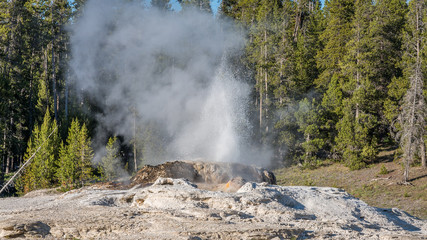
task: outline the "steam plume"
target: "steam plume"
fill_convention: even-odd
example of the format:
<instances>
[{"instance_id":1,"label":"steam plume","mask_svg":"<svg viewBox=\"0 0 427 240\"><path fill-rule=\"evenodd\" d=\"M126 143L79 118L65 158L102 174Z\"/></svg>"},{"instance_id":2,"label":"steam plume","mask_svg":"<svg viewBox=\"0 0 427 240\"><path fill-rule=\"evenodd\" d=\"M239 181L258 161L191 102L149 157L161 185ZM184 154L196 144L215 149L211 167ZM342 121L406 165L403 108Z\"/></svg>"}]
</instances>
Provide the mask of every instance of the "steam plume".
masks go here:
<instances>
[{"instance_id":1,"label":"steam plume","mask_svg":"<svg viewBox=\"0 0 427 240\"><path fill-rule=\"evenodd\" d=\"M146 144L145 148L155 145L161 145L164 154L150 154L150 149L146 150L145 160L149 163L158 163L162 161L181 158L201 158L214 161L248 161L253 155L249 146L249 134L251 127L247 118L247 108L250 90L249 85L236 78L227 65L227 56L240 51L244 43L243 37L233 30L232 25L216 20L211 16L194 11L177 12L168 12L145 8L142 4L115 0L92 0L87 3L83 15L72 29L73 33L71 41L73 58L71 65L77 84L104 111L96 117L102 127L124 137L127 142L133 138L133 128L135 119L137 127L154 129L158 144ZM100 137L103 131L97 131Z\"/></svg>"}]
</instances>

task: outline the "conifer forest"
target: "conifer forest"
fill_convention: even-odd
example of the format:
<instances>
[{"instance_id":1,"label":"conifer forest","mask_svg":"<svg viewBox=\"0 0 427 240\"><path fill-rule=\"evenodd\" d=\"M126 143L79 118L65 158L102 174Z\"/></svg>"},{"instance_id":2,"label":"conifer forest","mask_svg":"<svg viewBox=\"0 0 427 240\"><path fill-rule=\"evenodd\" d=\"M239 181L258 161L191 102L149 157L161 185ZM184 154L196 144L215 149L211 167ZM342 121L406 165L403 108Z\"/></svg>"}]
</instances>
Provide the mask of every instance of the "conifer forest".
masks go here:
<instances>
[{"instance_id":1,"label":"conifer forest","mask_svg":"<svg viewBox=\"0 0 427 240\"><path fill-rule=\"evenodd\" d=\"M122 0L165 15L181 15L188 11L201 12L222 27L232 25L235 32L244 36L242 47L228 57L226 64L232 75L249 86L247 105L248 133L254 151L269 149L270 155L251 163L271 167L297 165L308 168L316 168L327 160L341 163L352 170L362 169L376 162L380 146L389 146L396 150L395 157L404 167L403 182L408 181L410 167L417 164L426 168L427 116L427 0L325 0L324 4L317 0L222 0L217 11L212 10L209 0L181 0L174 3L164 0ZM36 189L59 186L65 189L72 189L94 181L113 180L125 174L132 175L152 158L169 160L164 142L174 142L164 135L167 127L158 124L131 103L126 106L114 106L98 101L91 91L85 91L76 81L76 67L71 67L77 53L72 47L79 42L72 39L76 24L89 13L85 8L92 0L0 0L0 187L28 160L32 160L19 175L14 184L17 193L21 194ZM157 63L155 72L159 74L173 68L177 76L191 62L190 58L176 59L160 51L154 58ZM114 108L127 109L130 121L124 121L120 131L110 128L99 119ZM106 64L93 76L110 82L115 81ZM105 59L116 57L120 50L105 55ZM213 96L211 105L215 105L223 96ZM188 45L203 46L195 40ZM117 26L111 26L111 31L117 31Z\"/></svg>"}]
</instances>

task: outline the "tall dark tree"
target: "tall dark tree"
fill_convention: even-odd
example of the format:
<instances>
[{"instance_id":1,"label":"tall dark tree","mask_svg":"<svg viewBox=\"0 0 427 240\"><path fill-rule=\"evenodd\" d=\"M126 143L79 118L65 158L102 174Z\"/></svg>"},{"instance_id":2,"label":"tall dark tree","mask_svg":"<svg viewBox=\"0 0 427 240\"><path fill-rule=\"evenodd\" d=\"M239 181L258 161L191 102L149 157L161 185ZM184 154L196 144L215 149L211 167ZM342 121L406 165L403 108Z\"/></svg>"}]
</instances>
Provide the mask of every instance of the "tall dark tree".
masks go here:
<instances>
[{"instance_id":1,"label":"tall dark tree","mask_svg":"<svg viewBox=\"0 0 427 240\"><path fill-rule=\"evenodd\" d=\"M157 8L161 10L171 10L171 7L170 0L151 0L151 6Z\"/></svg>"},{"instance_id":2,"label":"tall dark tree","mask_svg":"<svg viewBox=\"0 0 427 240\"><path fill-rule=\"evenodd\" d=\"M339 121L336 126L338 133L336 140L336 148L342 155L344 162L352 169L358 169L364 166L366 161L375 159L376 153L376 139L373 133L377 123L377 119L374 113L375 93L375 89L370 78L369 68L372 63L368 60L370 53L368 45L370 41L368 35L372 12L371 0L357 0L355 3L355 15L352 24L352 33L351 40L346 44L348 52L340 64L342 77L341 84L343 98L341 111L343 116Z\"/></svg>"},{"instance_id":3,"label":"tall dark tree","mask_svg":"<svg viewBox=\"0 0 427 240\"><path fill-rule=\"evenodd\" d=\"M335 148L335 139L338 134L336 127L338 123L343 116L343 99L345 98L342 87L342 84L345 80L342 70L342 63L348 54L347 43L352 39L353 35L352 27L355 10L354 1L341 1L333 0L326 3L324 9L326 17L326 28L321 34L319 38L323 46L322 50L318 52L317 59L317 64L320 74L315 83L320 90L324 92L321 105L324 109L325 119L324 117L323 127L329 130L328 136L325 140L329 148L334 149L331 156L334 160L341 158L340 154L340 150Z\"/></svg>"},{"instance_id":4,"label":"tall dark tree","mask_svg":"<svg viewBox=\"0 0 427 240\"><path fill-rule=\"evenodd\" d=\"M2 57L0 61L1 69L1 83L4 95L2 93L2 101L3 111L0 117L2 136L1 141L3 168L6 173L14 169L22 159L30 126L33 122L32 117L31 95L33 87L31 67L32 55L34 48L31 33L31 28L37 28L32 20L32 16L28 11L26 7L27 1L7 1L2 4L2 16L5 20L1 22L3 35L1 41L2 45L1 50Z\"/></svg>"},{"instance_id":5,"label":"tall dark tree","mask_svg":"<svg viewBox=\"0 0 427 240\"><path fill-rule=\"evenodd\" d=\"M237 12L236 8L239 1L237 0L222 0L219 9L219 15L221 16L225 16L233 18L235 17L235 13Z\"/></svg>"},{"instance_id":6,"label":"tall dark tree","mask_svg":"<svg viewBox=\"0 0 427 240\"><path fill-rule=\"evenodd\" d=\"M53 187L56 182L55 174L58 166L57 158L58 160L59 139L56 121L51 118L49 110L46 113L43 122L40 127L36 126L29 141L25 157L25 159L29 159L39 148L39 150L26 168L24 172L17 181L16 186L19 193L26 193L36 189Z\"/></svg>"},{"instance_id":7,"label":"tall dark tree","mask_svg":"<svg viewBox=\"0 0 427 240\"><path fill-rule=\"evenodd\" d=\"M375 99L372 109L376 110L374 113L378 121L377 129L375 135L380 136L384 138L388 137L389 133L390 116L388 116L389 112L384 108L387 104L389 86L393 79L400 79L402 76L402 68L400 65L402 58L402 31L405 24L405 17L407 10L407 5L405 0L380 0L375 2L374 8L368 34L369 42L367 46L369 49L369 59L370 63L367 70L375 91Z\"/></svg>"},{"instance_id":8,"label":"tall dark tree","mask_svg":"<svg viewBox=\"0 0 427 240\"><path fill-rule=\"evenodd\" d=\"M212 9L209 0L178 0L184 10L188 8L194 8L199 10L203 12L212 13Z\"/></svg>"},{"instance_id":9,"label":"tall dark tree","mask_svg":"<svg viewBox=\"0 0 427 240\"><path fill-rule=\"evenodd\" d=\"M327 14L327 24L325 29L320 36L320 39L325 47L319 53L317 57L317 64L321 72L320 76L316 81L317 85L324 88L328 88L333 79L339 77L340 71L339 64L347 53L346 43L352 38L352 22L355 9L353 0L331 0L330 2L326 2L325 10Z\"/></svg>"}]
</instances>

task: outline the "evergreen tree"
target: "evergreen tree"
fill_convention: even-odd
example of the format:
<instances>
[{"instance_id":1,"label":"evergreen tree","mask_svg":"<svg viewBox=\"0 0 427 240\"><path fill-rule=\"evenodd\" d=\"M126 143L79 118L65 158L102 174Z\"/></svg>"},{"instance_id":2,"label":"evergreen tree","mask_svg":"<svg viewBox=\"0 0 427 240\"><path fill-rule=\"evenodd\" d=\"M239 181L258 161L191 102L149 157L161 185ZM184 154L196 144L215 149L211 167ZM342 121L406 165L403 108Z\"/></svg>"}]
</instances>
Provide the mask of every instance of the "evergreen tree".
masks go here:
<instances>
[{"instance_id":1,"label":"evergreen tree","mask_svg":"<svg viewBox=\"0 0 427 240\"><path fill-rule=\"evenodd\" d=\"M80 136L79 138L80 130L80 126L78 120L74 119L71 124L70 128L68 130L68 135L65 146L62 142L61 144L60 151L59 166L58 170L56 174L60 184L67 189L75 185L78 177L78 166L79 154L80 142L79 144Z\"/></svg>"},{"instance_id":2,"label":"evergreen tree","mask_svg":"<svg viewBox=\"0 0 427 240\"><path fill-rule=\"evenodd\" d=\"M407 11L407 5L405 0L380 0L375 2L368 34L369 41L367 47L369 50L369 64L367 68L371 82L375 90L375 101L372 102L372 110L375 110L374 114L378 121L375 133L379 138L385 138L389 136L389 126L396 115L392 111L393 105L398 105L395 99L389 95L390 90L395 94L401 90L394 91L390 89L397 84L395 83L391 84L392 81L398 81L397 85L404 86L404 80L402 83L402 68L401 64L402 54L402 32L405 22L405 15ZM401 97L395 95L394 97L401 98Z\"/></svg>"},{"instance_id":3,"label":"evergreen tree","mask_svg":"<svg viewBox=\"0 0 427 240\"><path fill-rule=\"evenodd\" d=\"M239 1L237 0L222 0L218 12L220 16L225 16L233 18L235 18L235 15L238 10L236 9Z\"/></svg>"},{"instance_id":4,"label":"evergreen tree","mask_svg":"<svg viewBox=\"0 0 427 240\"><path fill-rule=\"evenodd\" d=\"M29 131L32 127L32 107L28 100L30 99L32 88L31 81L27 81L31 78L31 70L29 62L31 62L32 41L29 30L33 27L31 20L31 16L25 6L27 1L3 1L0 8L2 21L0 22L2 35L0 42L0 66L2 94L2 99L0 104L3 108L0 117L2 136L0 141L3 150L1 158L4 165L4 169L6 173L14 169L22 160L23 154L25 150L25 144L28 139Z\"/></svg>"},{"instance_id":5,"label":"evergreen tree","mask_svg":"<svg viewBox=\"0 0 427 240\"><path fill-rule=\"evenodd\" d=\"M399 77L401 74L401 70L398 63L401 61L402 54L401 50L402 42L401 33L405 23L405 15L407 11L406 0L378 0L375 3L370 19L371 21L369 25L367 46L370 52L369 55L370 64L368 70L372 79L376 79L374 83L378 94L378 98L383 99L388 85L393 77Z\"/></svg>"},{"instance_id":6,"label":"evergreen tree","mask_svg":"<svg viewBox=\"0 0 427 240\"><path fill-rule=\"evenodd\" d=\"M358 169L364 166L367 160L373 160L376 155L376 139L373 134L377 123L374 106L375 102L376 91L369 77L369 69L371 62L367 59L370 53L367 46L370 41L368 37L368 31L372 9L371 1L361 0L355 1L355 15L352 24L352 38L347 44L348 54L340 64L342 77L341 87L343 92L343 107L341 108L343 116L339 121L336 126L338 133L336 140L336 150L341 153L347 166L353 169Z\"/></svg>"},{"instance_id":7,"label":"evergreen tree","mask_svg":"<svg viewBox=\"0 0 427 240\"><path fill-rule=\"evenodd\" d=\"M67 11L71 9L66 0L49 1L41 0L25 0L21 1L0 1L0 29L1 33L0 42L0 76L1 94L0 107L2 111L0 118L0 131L2 135L0 139L1 157L6 172L14 170L23 160L27 142L33 130L35 121L42 122L45 111L48 107L52 107L51 111L57 114L58 107L53 106L61 100L55 101L51 93L55 92L58 97L63 84L65 64L60 64L61 60L65 58L65 46L68 34L63 27L69 18ZM58 85L50 84L55 74ZM48 64L53 63L52 56L57 59L55 64ZM56 30L57 34L49 34ZM51 70L56 69L55 73Z\"/></svg>"},{"instance_id":8,"label":"evergreen tree","mask_svg":"<svg viewBox=\"0 0 427 240\"><path fill-rule=\"evenodd\" d=\"M90 181L93 177L92 172L91 161L93 157L93 151L91 147L91 142L89 138L87 129L85 123L81 127L77 119L74 118L68 131L68 136L66 141L66 145L61 144L60 152L59 167L57 173L56 172L58 180L62 186L66 189L72 188L76 186L82 186L85 182Z\"/></svg>"},{"instance_id":9,"label":"evergreen tree","mask_svg":"<svg viewBox=\"0 0 427 240\"><path fill-rule=\"evenodd\" d=\"M256 17L257 25L254 32L253 41L255 48L252 48L252 56L256 69L256 83L255 88L256 88L259 101L259 127L262 134L268 133L272 125L271 116L273 112L271 110L273 101L272 100L272 84L275 80L277 81L276 67L273 54L276 49L278 39L276 38L274 25L277 23L277 17L280 6L280 1L273 1L261 0Z\"/></svg>"},{"instance_id":10,"label":"evergreen tree","mask_svg":"<svg viewBox=\"0 0 427 240\"><path fill-rule=\"evenodd\" d=\"M32 161L21 176L16 185L18 192L22 194L36 189L52 187L56 182L55 174L58 164L56 161L58 155L57 151L59 144L58 129L55 121L52 122L49 111L46 111L45 117L41 126L35 128L28 144L27 150L25 155L25 159L29 159L36 150L40 148L37 154L33 157Z\"/></svg>"},{"instance_id":11,"label":"evergreen tree","mask_svg":"<svg viewBox=\"0 0 427 240\"><path fill-rule=\"evenodd\" d=\"M237 7L235 7L234 15L236 19L245 25L246 27L251 28L255 26L256 22L256 16L258 11L259 5L260 7L261 1L259 0L242 0L237 2Z\"/></svg>"},{"instance_id":12,"label":"evergreen tree","mask_svg":"<svg viewBox=\"0 0 427 240\"><path fill-rule=\"evenodd\" d=\"M293 34L295 45L295 52L293 56L295 63L295 81L297 82L295 91L297 98L306 94L308 90L312 88L314 84L314 80L318 78L318 69L316 65L316 56L318 53L318 49L321 49L319 38L320 33L323 31L323 13L320 8L320 1L305 0L307 1L298 1L297 10L295 14L296 18Z\"/></svg>"},{"instance_id":13,"label":"evergreen tree","mask_svg":"<svg viewBox=\"0 0 427 240\"><path fill-rule=\"evenodd\" d=\"M119 148L116 137L112 137L114 138L109 138L105 151L106 151L104 156L102 157L100 165L101 165L103 176L106 180L110 181L116 178L117 176L117 168L119 167L118 163L119 159Z\"/></svg>"},{"instance_id":14,"label":"evergreen tree","mask_svg":"<svg viewBox=\"0 0 427 240\"><path fill-rule=\"evenodd\" d=\"M326 19L327 21L325 30L320 34L320 41L323 43L324 47L317 55L317 65L320 69L321 73L318 79L316 79L316 84L321 87L327 88L332 79L337 76L333 75L339 75L340 71L339 64L347 53L346 45L352 36L352 20L354 16L354 0L331 0L330 2L326 2L325 10L327 15Z\"/></svg>"},{"instance_id":15,"label":"evergreen tree","mask_svg":"<svg viewBox=\"0 0 427 240\"><path fill-rule=\"evenodd\" d=\"M304 153L299 157L303 161L303 165L307 167L316 167L318 162L320 159L321 152L325 145L325 141L322 136L322 129L320 128L322 119L321 118L322 115L319 108L314 98L311 102L306 98L299 102L298 111L294 113L295 119L298 126L298 131L303 133L304 140L301 144Z\"/></svg>"},{"instance_id":16,"label":"evergreen tree","mask_svg":"<svg viewBox=\"0 0 427 240\"><path fill-rule=\"evenodd\" d=\"M171 6L170 2L169 4L170 0L151 0L151 6L157 8L161 10L171 10Z\"/></svg>"},{"instance_id":17,"label":"evergreen tree","mask_svg":"<svg viewBox=\"0 0 427 240\"><path fill-rule=\"evenodd\" d=\"M275 64L274 66L273 77L270 85L273 89L274 101L275 108L279 109L293 103L293 98L300 93L298 90L297 78L298 72L296 64L298 60L294 58L296 50L297 52L293 36L293 22L295 18L294 4L290 1L285 1L279 11L275 12L274 33L274 37L277 47L273 49L272 53L274 54L272 59Z\"/></svg>"},{"instance_id":18,"label":"evergreen tree","mask_svg":"<svg viewBox=\"0 0 427 240\"><path fill-rule=\"evenodd\" d=\"M317 106L311 106L317 110L303 111L304 107L299 101L306 96L313 86L315 80L318 76L318 70L315 63L318 50L321 48L319 36L323 29L324 21L323 11L320 8L320 1L286 1L282 2L282 8L279 15L277 35L279 39L278 46L274 60L277 64L276 71L279 75L274 78L271 84L274 90L274 105L279 112L284 111L285 114L280 114L280 120L275 123L275 130L278 136L275 142L275 147L281 149L278 154L282 158L292 158L298 161L302 160L308 165L315 162L307 159L318 159L314 156L318 154L310 146L315 141L307 140L308 135L304 136L305 127L299 125L296 121L304 122L304 113L309 115L319 110ZM287 156L282 156L281 152L287 152ZM289 141L283 138L294 139Z\"/></svg>"},{"instance_id":19,"label":"evergreen tree","mask_svg":"<svg viewBox=\"0 0 427 240\"><path fill-rule=\"evenodd\" d=\"M347 44L352 38L353 34L352 30L352 26L355 10L354 1L342 0L333 0L327 3L324 9L326 17L326 29L318 36L324 48L317 53L317 66L320 72L319 77L315 79L315 83L321 90L325 90L321 103L324 113L324 121L321 126L330 131L324 140L328 148L335 149L330 157L334 159L341 158L339 149L334 148L336 139L338 132L336 127L338 123L343 116L343 101L345 97L342 87L342 84L345 80L341 67L345 57L348 53Z\"/></svg>"},{"instance_id":20,"label":"evergreen tree","mask_svg":"<svg viewBox=\"0 0 427 240\"><path fill-rule=\"evenodd\" d=\"M92 161L94 155L93 150L91 147L91 139L89 138L88 131L88 130L85 123L81 127L79 134L79 146L78 173L77 179L78 179L81 185L93 179L94 178L93 174Z\"/></svg>"},{"instance_id":21,"label":"evergreen tree","mask_svg":"<svg viewBox=\"0 0 427 240\"><path fill-rule=\"evenodd\" d=\"M199 10L203 12L211 13L212 15L212 9L210 4L210 0L178 0L178 1L181 5L184 11L189 8L194 8Z\"/></svg>"}]
</instances>

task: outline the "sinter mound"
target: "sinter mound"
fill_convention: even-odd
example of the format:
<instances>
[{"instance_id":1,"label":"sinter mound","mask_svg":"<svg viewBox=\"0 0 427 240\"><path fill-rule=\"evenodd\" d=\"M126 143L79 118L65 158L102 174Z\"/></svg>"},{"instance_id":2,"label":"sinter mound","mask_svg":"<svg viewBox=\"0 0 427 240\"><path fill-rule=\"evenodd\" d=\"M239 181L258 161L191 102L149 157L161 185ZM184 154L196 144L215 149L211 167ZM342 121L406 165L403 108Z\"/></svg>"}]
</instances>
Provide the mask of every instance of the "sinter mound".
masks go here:
<instances>
[{"instance_id":1,"label":"sinter mound","mask_svg":"<svg viewBox=\"0 0 427 240\"><path fill-rule=\"evenodd\" d=\"M240 179L245 182L247 181L260 183L265 182L271 184L276 184L276 179L273 173L264 169L237 163L219 163L196 161L176 161L172 162L168 162L155 166L148 165L139 170L137 174L131 179L131 185L154 183L159 177L168 178L183 178L195 183L204 184L224 184L229 182L234 179Z\"/></svg>"}]
</instances>

